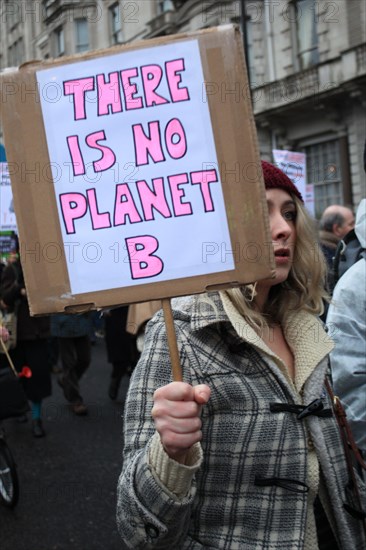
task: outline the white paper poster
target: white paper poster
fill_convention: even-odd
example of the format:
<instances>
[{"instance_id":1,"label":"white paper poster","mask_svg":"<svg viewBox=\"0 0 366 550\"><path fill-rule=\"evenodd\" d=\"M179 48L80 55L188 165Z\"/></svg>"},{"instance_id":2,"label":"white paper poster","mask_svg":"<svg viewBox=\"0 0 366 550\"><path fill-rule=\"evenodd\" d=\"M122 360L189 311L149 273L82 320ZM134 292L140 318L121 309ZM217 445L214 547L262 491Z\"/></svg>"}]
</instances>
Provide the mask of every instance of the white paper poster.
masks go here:
<instances>
[{"instance_id":1,"label":"white paper poster","mask_svg":"<svg viewBox=\"0 0 366 550\"><path fill-rule=\"evenodd\" d=\"M234 269L234 260L223 262L215 255L203 258L202 244L206 242L226 243L228 250L231 246L219 171L205 166L218 166L208 104L202 101L203 75L198 42L190 40L167 45L121 53L38 71L37 77L65 253L72 293L76 294L226 271Z\"/></svg>"},{"instance_id":2,"label":"white paper poster","mask_svg":"<svg viewBox=\"0 0 366 550\"><path fill-rule=\"evenodd\" d=\"M0 162L0 231L17 231L16 219L14 211L12 190L10 180L7 162Z\"/></svg>"},{"instance_id":3,"label":"white paper poster","mask_svg":"<svg viewBox=\"0 0 366 550\"><path fill-rule=\"evenodd\" d=\"M315 199L314 188L314 184L307 184L306 186L305 203L307 208L313 217L315 217Z\"/></svg>"},{"instance_id":4,"label":"white paper poster","mask_svg":"<svg viewBox=\"0 0 366 550\"><path fill-rule=\"evenodd\" d=\"M298 189L303 197L304 199L306 192L306 157L305 153L300 153L292 151L282 150L273 150L273 156L275 164L291 179Z\"/></svg>"}]
</instances>

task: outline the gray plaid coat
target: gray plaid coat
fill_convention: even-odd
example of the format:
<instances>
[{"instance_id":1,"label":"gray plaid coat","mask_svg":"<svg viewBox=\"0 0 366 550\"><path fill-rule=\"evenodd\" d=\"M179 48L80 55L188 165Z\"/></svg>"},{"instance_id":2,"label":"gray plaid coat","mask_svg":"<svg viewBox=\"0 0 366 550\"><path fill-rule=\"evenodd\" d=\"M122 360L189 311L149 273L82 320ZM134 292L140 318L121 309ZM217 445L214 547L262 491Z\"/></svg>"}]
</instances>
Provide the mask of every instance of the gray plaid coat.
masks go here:
<instances>
[{"instance_id":1,"label":"gray plaid coat","mask_svg":"<svg viewBox=\"0 0 366 550\"><path fill-rule=\"evenodd\" d=\"M143 355L132 377L125 409L123 467L118 486L117 524L124 543L131 549L197 550L218 548L229 550L299 550L304 548L307 499L306 491L308 435L305 424L313 440L321 469L323 507L331 511L330 521L335 527L340 550L364 550L366 546L360 523L345 511L343 504L348 500L345 489L348 478L337 426L333 417L309 416L301 421L291 412L271 412L270 403L298 403L298 395L274 360L260 351L253 340L249 341L245 334L240 338L226 315L218 293L190 298L189 305L173 311L184 380L193 384L205 383L211 387L211 398L203 410L203 463L196 473L191 489L185 497L179 499L163 488L149 464L149 446L155 430L151 414L154 389L171 382L171 369L164 322L160 313L149 324ZM311 315L302 313L296 325L296 314L293 318L299 356L310 356L315 368L303 387L303 403L309 403L318 398L323 399L326 408L330 407L323 385L330 345L319 321ZM278 479L291 480L279 483Z\"/></svg>"}]
</instances>

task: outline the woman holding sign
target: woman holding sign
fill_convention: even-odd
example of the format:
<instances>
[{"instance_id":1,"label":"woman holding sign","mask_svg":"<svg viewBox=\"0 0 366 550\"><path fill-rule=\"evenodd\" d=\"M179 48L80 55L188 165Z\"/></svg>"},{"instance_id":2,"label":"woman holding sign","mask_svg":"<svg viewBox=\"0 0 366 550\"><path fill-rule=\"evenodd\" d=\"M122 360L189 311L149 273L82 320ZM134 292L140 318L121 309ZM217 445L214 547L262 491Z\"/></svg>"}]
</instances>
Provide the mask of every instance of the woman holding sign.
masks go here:
<instances>
[{"instance_id":1,"label":"woman holding sign","mask_svg":"<svg viewBox=\"0 0 366 550\"><path fill-rule=\"evenodd\" d=\"M269 163L262 162L276 267L276 277L240 288L177 300L173 309L184 382L171 382L170 362L164 322L159 314L150 322L142 355L131 382L125 408L124 451L123 468L118 487L118 527L124 542L132 549L204 549L213 548L250 550L319 549L360 550L366 548L360 515L348 489L348 473L338 429L324 384L328 369L328 355L333 345L317 317L322 311L325 266L323 257L314 250L316 237L299 191L284 173Z\"/></svg>"}]
</instances>

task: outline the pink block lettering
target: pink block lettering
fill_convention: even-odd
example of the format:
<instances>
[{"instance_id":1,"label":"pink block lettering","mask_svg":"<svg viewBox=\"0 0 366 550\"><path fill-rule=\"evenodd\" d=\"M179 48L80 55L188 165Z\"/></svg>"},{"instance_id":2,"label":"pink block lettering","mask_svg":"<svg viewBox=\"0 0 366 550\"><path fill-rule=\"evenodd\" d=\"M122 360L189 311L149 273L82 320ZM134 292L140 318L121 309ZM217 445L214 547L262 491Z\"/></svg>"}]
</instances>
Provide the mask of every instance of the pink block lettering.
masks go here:
<instances>
[{"instance_id":1,"label":"pink block lettering","mask_svg":"<svg viewBox=\"0 0 366 550\"><path fill-rule=\"evenodd\" d=\"M107 170L114 165L116 158L112 150L108 147L104 145L100 145L98 142L102 140L106 140L106 138L104 130L102 130L89 135L86 138L86 142L90 148L100 150L102 153L102 157L97 161L93 161L94 172L101 172Z\"/></svg>"},{"instance_id":2,"label":"pink block lettering","mask_svg":"<svg viewBox=\"0 0 366 550\"><path fill-rule=\"evenodd\" d=\"M105 75L101 74L97 75L98 103L98 116L108 115L110 106L112 113L117 113L122 111L121 96L120 98L119 79L118 72L114 72L109 74L109 82L105 82Z\"/></svg>"},{"instance_id":3,"label":"pink block lettering","mask_svg":"<svg viewBox=\"0 0 366 550\"><path fill-rule=\"evenodd\" d=\"M187 145L185 133L184 129L179 119L173 119L168 122L165 131L165 138L166 146L168 150L170 156L175 159L179 159L185 156L187 149Z\"/></svg>"},{"instance_id":4,"label":"pink block lettering","mask_svg":"<svg viewBox=\"0 0 366 550\"><path fill-rule=\"evenodd\" d=\"M168 100L162 96L156 93L155 89L156 90L160 84L162 77L163 71L159 65L150 65L141 67L141 71L145 95L146 106L150 107L154 105L158 105L168 103Z\"/></svg>"},{"instance_id":5,"label":"pink block lettering","mask_svg":"<svg viewBox=\"0 0 366 550\"><path fill-rule=\"evenodd\" d=\"M93 229L97 230L98 229L107 228L111 227L110 214L106 212L104 213L99 213L98 208L95 188L87 190L87 194Z\"/></svg>"},{"instance_id":6,"label":"pink block lettering","mask_svg":"<svg viewBox=\"0 0 366 550\"><path fill-rule=\"evenodd\" d=\"M147 137L142 127L142 124L133 125L134 142L135 150L136 166L144 165L148 164L148 154L150 155L154 163L165 161L165 158L162 150L160 130L159 121L148 122L149 132L149 136Z\"/></svg>"},{"instance_id":7,"label":"pink block lettering","mask_svg":"<svg viewBox=\"0 0 366 550\"><path fill-rule=\"evenodd\" d=\"M132 195L129 188L127 183L117 184L116 189L115 207L114 216L114 226L123 225L126 223L126 217L128 216L131 223L137 223L142 221L140 216L135 205Z\"/></svg>"},{"instance_id":8,"label":"pink block lettering","mask_svg":"<svg viewBox=\"0 0 366 550\"><path fill-rule=\"evenodd\" d=\"M181 74L176 74L185 70L184 60L181 58L173 61L166 62L166 73L169 86L170 94L173 102L185 101L190 99L188 89L185 87L178 87L181 82Z\"/></svg>"},{"instance_id":9,"label":"pink block lettering","mask_svg":"<svg viewBox=\"0 0 366 550\"><path fill-rule=\"evenodd\" d=\"M172 216L165 196L165 191L163 178L152 179L153 189L152 191L145 180L136 181L136 185L138 190L141 203L143 210L145 221L149 221L155 219L153 213L153 207L164 217L169 218Z\"/></svg>"},{"instance_id":10,"label":"pink block lettering","mask_svg":"<svg viewBox=\"0 0 366 550\"><path fill-rule=\"evenodd\" d=\"M65 81L64 84L64 96L69 95L73 96L74 108L74 116L75 120L86 119L85 104L85 93L88 91L94 90L94 77L88 77L75 80Z\"/></svg>"},{"instance_id":11,"label":"pink block lettering","mask_svg":"<svg viewBox=\"0 0 366 550\"><path fill-rule=\"evenodd\" d=\"M70 154L72 161L74 176L82 175L85 174L85 167L82 155L79 144L78 137L77 135L67 137L67 142Z\"/></svg>"},{"instance_id":12,"label":"pink block lettering","mask_svg":"<svg viewBox=\"0 0 366 550\"><path fill-rule=\"evenodd\" d=\"M141 235L143 236L133 237L125 239L126 245L128 252L132 279L137 279L153 277L161 273L164 267L163 260L154 254L159 247L159 243L157 239L150 235Z\"/></svg>"},{"instance_id":13,"label":"pink block lettering","mask_svg":"<svg viewBox=\"0 0 366 550\"><path fill-rule=\"evenodd\" d=\"M210 187L210 183L216 182L218 181L217 174L216 170L203 170L205 171L192 172L190 175L192 184L199 184L201 193L203 199L205 212L209 212L214 211L214 207L211 194Z\"/></svg>"},{"instance_id":14,"label":"pink block lettering","mask_svg":"<svg viewBox=\"0 0 366 550\"><path fill-rule=\"evenodd\" d=\"M136 83L131 83L131 78L135 77L139 74L137 68L132 68L121 71L122 84L124 92L125 100L126 110L139 109L143 107L143 105L141 97L136 97L135 95L137 92L137 87Z\"/></svg>"},{"instance_id":15,"label":"pink block lettering","mask_svg":"<svg viewBox=\"0 0 366 550\"><path fill-rule=\"evenodd\" d=\"M75 233L75 227L74 220L82 218L86 214L87 210L87 201L85 196L80 193L66 193L60 195L61 210L67 234L71 234Z\"/></svg>"},{"instance_id":16,"label":"pink block lettering","mask_svg":"<svg viewBox=\"0 0 366 550\"><path fill-rule=\"evenodd\" d=\"M193 214L192 213L191 203L183 203L182 199L185 195L184 190L180 188L180 185L188 183L188 177L186 173L182 174L174 175L168 177L169 184L172 198L174 213L175 216L181 216Z\"/></svg>"}]
</instances>

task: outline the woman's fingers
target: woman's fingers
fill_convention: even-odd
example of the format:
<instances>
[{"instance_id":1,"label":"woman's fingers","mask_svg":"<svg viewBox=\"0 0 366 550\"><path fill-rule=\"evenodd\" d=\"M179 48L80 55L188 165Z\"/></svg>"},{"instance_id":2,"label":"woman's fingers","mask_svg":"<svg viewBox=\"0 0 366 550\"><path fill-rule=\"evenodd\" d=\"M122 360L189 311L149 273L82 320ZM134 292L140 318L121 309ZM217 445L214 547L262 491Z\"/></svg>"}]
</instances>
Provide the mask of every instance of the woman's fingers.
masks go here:
<instances>
[{"instance_id":1,"label":"woman's fingers","mask_svg":"<svg viewBox=\"0 0 366 550\"><path fill-rule=\"evenodd\" d=\"M190 384L183 382L172 382L172 383L157 389L154 394L154 400L164 398L173 401L195 401L202 404L206 403L210 396L210 389L207 385L203 384L192 386Z\"/></svg>"},{"instance_id":2,"label":"woman's fingers","mask_svg":"<svg viewBox=\"0 0 366 550\"><path fill-rule=\"evenodd\" d=\"M171 431L178 434L185 434L192 433L201 429L202 423L200 417L196 416L194 417L184 418L162 417L157 417L155 420L155 424L159 432L160 431Z\"/></svg>"},{"instance_id":3,"label":"woman's fingers","mask_svg":"<svg viewBox=\"0 0 366 550\"><path fill-rule=\"evenodd\" d=\"M211 393L209 386L202 384L193 387L195 401L200 404L206 404L208 401L210 397L210 393Z\"/></svg>"},{"instance_id":4,"label":"woman's fingers","mask_svg":"<svg viewBox=\"0 0 366 550\"><path fill-rule=\"evenodd\" d=\"M187 383L183 382L173 382L162 387L157 389L154 394L154 400L161 399L167 399L173 401L186 401L193 400L194 392L193 387Z\"/></svg>"},{"instance_id":5,"label":"woman's fingers","mask_svg":"<svg viewBox=\"0 0 366 550\"><path fill-rule=\"evenodd\" d=\"M155 391L154 396L154 406L152 410L152 415L154 418L166 415L176 418L187 418L199 416L201 412L201 404L206 404L210 396L210 391L209 387L205 385L191 386L183 382L173 382Z\"/></svg>"},{"instance_id":6,"label":"woman's fingers","mask_svg":"<svg viewBox=\"0 0 366 550\"><path fill-rule=\"evenodd\" d=\"M152 415L154 419L161 416L170 416L174 418L191 418L197 416L199 416L201 408L199 404L194 401L174 401L167 399L159 399L155 401L154 406L152 410Z\"/></svg>"},{"instance_id":7,"label":"woman's fingers","mask_svg":"<svg viewBox=\"0 0 366 550\"><path fill-rule=\"evenodd\" d=\"M160 436L163 446L171 458L180 461L184 461L186 454L190 448L202 438L202 424L200 416L202 405L208 402L210 395L210 391L209 387L203 384L194 387L184 382L173 382L155 391L154 396L154 405L152 411L156 429Z\"/></svg>"}]
</instances>

